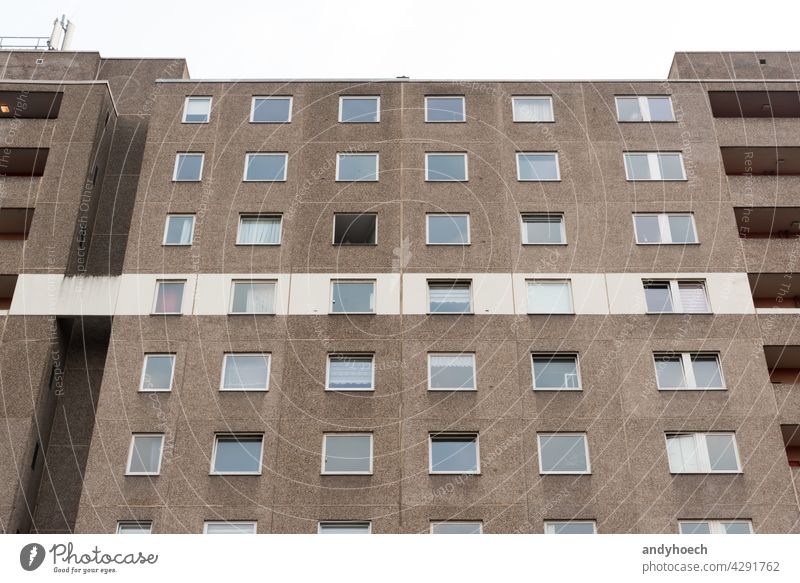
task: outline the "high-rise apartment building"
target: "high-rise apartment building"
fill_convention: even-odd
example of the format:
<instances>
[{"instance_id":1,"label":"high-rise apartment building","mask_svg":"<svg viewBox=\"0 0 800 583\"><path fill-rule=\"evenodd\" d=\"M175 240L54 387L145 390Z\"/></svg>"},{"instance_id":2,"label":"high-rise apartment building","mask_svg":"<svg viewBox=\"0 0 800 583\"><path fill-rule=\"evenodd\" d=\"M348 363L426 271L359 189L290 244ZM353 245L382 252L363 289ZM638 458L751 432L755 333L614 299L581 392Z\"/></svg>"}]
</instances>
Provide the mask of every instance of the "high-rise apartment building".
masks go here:
<instances>
[{"instance_id":1,"label":"high-rise apartment building","mask_svg":"<svg viewBox=\"0 0 800 583\"><path fill-rule=\"evenodd\" d=\"M786 533L800 531L800 96L797 88L800 53L677 53L666 80L639 81L193 80L182 59L106 59L93 52L0 51L0 380L2 388L0 455L0 528L5 532L520 533Z\"/></svg>"}]
</instances>

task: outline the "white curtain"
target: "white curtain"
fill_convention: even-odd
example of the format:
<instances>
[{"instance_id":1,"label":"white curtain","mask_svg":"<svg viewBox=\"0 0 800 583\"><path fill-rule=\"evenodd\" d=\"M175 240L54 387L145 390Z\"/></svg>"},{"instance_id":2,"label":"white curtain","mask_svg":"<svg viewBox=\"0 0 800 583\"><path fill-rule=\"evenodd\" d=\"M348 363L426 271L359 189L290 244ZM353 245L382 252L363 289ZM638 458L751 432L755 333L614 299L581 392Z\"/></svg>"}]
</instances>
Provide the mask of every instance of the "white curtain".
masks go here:
<instances>
[{"instance_id":1,"label":"white curtain","mask_svg":"<svg viewBox=\"0 0 800 583\"><path fill-rule=\"evenodd\" d=\"M268 364L268 355L226 355L225 367L224 384L224 389L262 389L267 386Z\"/></svg>"},{"instance_id":2,"label":"white curtain","mask_svg":"<svg viewBox=\"0 0 800 583\"><path fill-rule=\"evenodd\" d=\"M670 471L674 473L685 473L698 472L701 470L696 445L695 435L676 435L668 436L667 441L667 449L669 461Z\"/></svg>"},{"instance_id":3,"label":"white curtain","mask_svg":"<svg viewBox=\"0 0 800 583\"><path fill-rule=\"evenodd\" d=\"M549 99L545 98L520 99L516 103L516 117L517 121L529 121L533 122L542 121L550 121L553 119L551 111L551 103Z\"/></svg>"},{"instance_id":4,"label":"white curtain","mask_svg":"<svg viewBox=\"0 0 800 583\"><path fill-rule=\"evenodd\" d=\"M274 309L275 287L275 283L259 283L237 282L235 287L233 311L245 313L272 313Z\"/></svg>"},{"instance_id":5,"label":"white curtain","mask_svg":"<svg viewBox=\"0 0 800 583\"><path fill-rule=\"evenodd\" d=\"M239 243L244 244L262 245L271 244L279 244L281 231L281 219L277 217L245 217L240 220L239 235Z\"/></svg>"},{"instance_id":6,"label":"white curtain","mask_svg":"<svg viewBox=\"0 0 800 583\"><path fill-rule=\"evenodd\" d=\"M680 282L679 287L680 297L684 313L701 313L708 312L708 306L705 293L705 287L703 283L697 282Z\"/></svg>"},{"instance_id":7,"label":"white curtain","mask_svg":"<svg viewBox=\"0 0 800 583\"><path fill-rule=\"evenodd\" d=\"M571 313L572 311L570 288L568 282L555 282L537 281L539 282L528 282L528 311L532 313L556 314L561 313Z\"/></svg>"},{"instance_id":8,"label":"white curtain","mask_svg":"<svg viewBox=\"0 0 800 583\"><path fill-rule=\"evenodd\" d=\"M470 300L470 291L469 287L431 286L429 290L430 304L450 303L463 304L469 304Z\"/></svg>"},{"instance_id":9,"label":"white curtain","mask_svg":"<svg viewBox=\"0 0 800 583\"><path fill-rule=\"evenodd\" d=\"M330 359L328 378L328 383L331 388L369 388L372 384L372 374L373 362L371 358L363 357L349 357L337 356Z\"/></svg>"}]
</instances>

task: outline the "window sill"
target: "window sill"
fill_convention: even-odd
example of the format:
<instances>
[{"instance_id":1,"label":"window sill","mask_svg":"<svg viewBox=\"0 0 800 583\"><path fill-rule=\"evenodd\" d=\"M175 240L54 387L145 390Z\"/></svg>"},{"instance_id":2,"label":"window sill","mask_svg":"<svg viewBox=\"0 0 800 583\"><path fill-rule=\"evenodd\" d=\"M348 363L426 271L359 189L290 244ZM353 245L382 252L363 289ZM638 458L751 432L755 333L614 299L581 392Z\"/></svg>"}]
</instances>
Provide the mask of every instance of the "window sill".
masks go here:
<instances>
[{"instance_id":1,"label":"window sill","mask_svg":"<svg viewBox=\"0 0 800 583\"><path fill-rule=\"evenodd\" d=\"M531 182L535 183L546 182L561 182L562 180L561 178L553 179L522 179L518 177L517 180L519 182Z\"/></svg>"},{"instance_id":2,"label":"window sill","mask_svg":"<svg viewBox=\"0 0 800 583\"><path fill-rule=\"evenodd\" d=\"M548 393L561 392L578 393L582 392L582 387L572 388L566 388L560 387L556 388L542 387L544 388L534 387L533 389L534 393L541 393L539 392Z\"/></svg>"},{"instance_id":3,"label":"window sill","mask_svg":"<svg viewBox=\"0 0 800 583\"><path fill-rule=\"evenodd\" d=\"M442 392L449 393L456 392L473 393L477 393L477 388L434 388L428 387L428 392L434 392L432 393Z\"/></svg>"},{"instance_id":4,"label":"window sill","mask_svg":"<svg viewBox=\"0 0 800 583\"><path fill-rule=\"evenodd\" d=\"M523 242L522 245L524 247L526 246L535 247L558 246L565 247L569 244L565 242L557 243L529 243Z\"/></svg>"},{"instance_id":5,"label":"window sill","mask_svg":"<svg viewBox=\"0 0 800 583\"><path fill-rule=\"evenodd\" d=\"M267 393L269 388L257 388L253 389L239 388L232 389L219 387L218 392L221 393Z\"/></svg>"},{"instance_id":6,"label":"window sill","mask_svg":"<svg viewBox=\"0 0 800 583\"><path fill-rule=\"evenodd\" d=\"M442 180L443 179L438 180L434 180L428 179L426 177L425 182L428 183L464 183L469 182L469 179L462 179Z\"/></svg>"},{"instance_id":7,"label":"window sill","mask_svg":"<svg viewBox=\"0 0 800 583\"><path fill-rule=\"evenodd\" d=\"M688 182L688 178L674 179L634 179L626 178L626 182Z\"/></svg>"},{"instance_id":8,"label":"window sill","mask_svg":"<svg viewBox=\"0 0 800 583\"><path fill-rule=\"evenodd\" d=\"M355 392L363 392L368 393L376 391L373 387L368 389L364 388L330 388L326 387L323 391L330 393Z\"/></svg>"},{"instance_id":9,"label":"window sill","mask_svg":"<svg viewBox=\"0 0 800 583\"><path fill-rule=\"evenodd\" d=\"M371 476L375 474L372 472L320 472L320 476Z\"/></svg>"},{"instance_id":10,"label":"window sill","mask_svg":"<svg viewBox=\"0 0 800 583\"><path fill-rule=\"evenodd\" d=\"M548 472L544 471L539 471L540 476L556 475L569 476L578 476L585 475L589 476L593 474L590 471L584 472L560 472L552 471Z\"/></svg>"},{"instance_id":11,"label":"window sill","mask_svg":"<svg viewBox=\"0 0 800 583\"><path fill-rule=\"evenodd\" d=\"M227 316L274 316L277 314L274 312L229 312Z\"/></svg>"},{"instance_id":12,"label":"window sill","mask_svg":"<svg viewBox=\"0 0 800 583\"><path fill-rule=\"evenodd\" d=\"M743 471L740 470L736 471L700 472L678 472L670 471L670 474L674 476L679 476L683 475L692 476L699 476L722 475L743 475Z\"/></svg>"},{"instance_id":13,"label":"window sill","mask_svg":"<svg viewBox=\"0 0 800 583\"><path fill-rule=\"evenodd\" d=\"M472 243L426 243L426 247L470 247Z\"/></svg>"},{"instance_id":14,"label":"window sill","mask_svg":"<svg viewBox=\"0 0 800 583\"><path fill-rule=\"evenodd\" d=\"M448 476L459 475L480 476L482 472L478 471L447 471L449 472L442 471L429 471L429 476Z\"/></svg>"},{"instance_id":15,"label":"window sill","mask_svg":"<svg viewBox=\"0 0 800 583\"><path fill-rule=\"evenodd\" d=\"M663 388L659 387L658 390L661 392L707 392L705 391L722 392L727 391L727 387L671 387Z\"/></svg>"},{"instance_id":16,"label":"window sill","mask_svg":"<svg viewBox=\"0 0 800 583\"><path fill-rule=\"evenodd\" d=\"M285 121L256 121L251 119L249 122L250 124L254 124L281 125L287 125L291 123L291 120Z\"/></svg>"},{"instance_id":17,"label":"window sill","mask_svg":"<svg viewBox=\"0 0 800 583\"><path fill-rule=\"evenodd\" d=\"M257 477L263 475L260 471L258 472L209 472L209 476L240 476L253 477Z\"/></svg>"},{"instance_id":18,"label":"window sill","mask_svg":"<svg viewBox=\"0 0 800 583\"><path fill-rule=\"evenodd\" d=\"M513 120L511 121L515 124L530 124L551 123L555 123L554 119L550 120L534 120L530 121L518 120Z\"/></svg>"},{"instance_id":19,"label":"window sill","mask_svg":"<svg viewBox=\"0 0 800 583\"><path fill-rule=\"evenodd\" d=\"M674 124L678 123L677 120L618 120L618 123L623 124Z\"/></svg>"},{"instance_id":20,"label":"window sill","mask_svg":"<svg viewBox=\"0 0 800 583\"><path fill-rule=\"evenodd\" d=\"M184 314L181 312L177 312L161 313L151 312L150 315L153 316L181 316Z\"/></svg>"},{"instance_id":21,"label":"window sill","mask_svg":"<svg viewBox=\"0 0 800 583\"><path fill-rule=\"evenodd\" d=\"M635 245L642 246L682 246L695 245L700 246L700 241L694 242L672 242L668 243L664 242L652 242L654 243L646 242L641 242L637 241Z\"/></svg>"},{"instance_id":22,"label":"window sill","mask_svg":"<svg viewBox=\"0 0 800 583\"><path fill-rule=\"evenodd\" d=\"M242 182L245 183L279 183L288 182L285 178L283 179L272 179L274 180L266 179L243 179Z\"/></svg>"},{"instance_id":23,"label":"window sill","mask_svg":"<svg viewBox=\"0 0 800 583\"><path fill-rule=\"evenodd\" d=\"M172 392L172 389L143 389L141 388L136 391L139 393L166 393L168 394Z\"/></svg>"}]
</instances>

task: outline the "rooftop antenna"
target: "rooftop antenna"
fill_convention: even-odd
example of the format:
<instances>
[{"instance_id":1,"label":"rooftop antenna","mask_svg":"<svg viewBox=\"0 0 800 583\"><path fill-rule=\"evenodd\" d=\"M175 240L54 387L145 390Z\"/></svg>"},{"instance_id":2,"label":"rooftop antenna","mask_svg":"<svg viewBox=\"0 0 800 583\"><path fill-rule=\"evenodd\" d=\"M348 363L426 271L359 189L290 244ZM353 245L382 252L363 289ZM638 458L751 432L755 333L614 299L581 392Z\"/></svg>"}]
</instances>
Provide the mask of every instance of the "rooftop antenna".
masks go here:
<instances>
[{"instance_id":1,"label":"rooftop antenna","mask_svg":"<svg viewBox=\"0 0 800 583\"><path fill-rule=\"evenodd\" d=\"M71 21L67 20L65 15L62 15L61 19L55 19L53 23L53 30L47 44L48 50L54 50L61 51L69 49L74 34L75 26Z\"/></svg>"}]
</instances>

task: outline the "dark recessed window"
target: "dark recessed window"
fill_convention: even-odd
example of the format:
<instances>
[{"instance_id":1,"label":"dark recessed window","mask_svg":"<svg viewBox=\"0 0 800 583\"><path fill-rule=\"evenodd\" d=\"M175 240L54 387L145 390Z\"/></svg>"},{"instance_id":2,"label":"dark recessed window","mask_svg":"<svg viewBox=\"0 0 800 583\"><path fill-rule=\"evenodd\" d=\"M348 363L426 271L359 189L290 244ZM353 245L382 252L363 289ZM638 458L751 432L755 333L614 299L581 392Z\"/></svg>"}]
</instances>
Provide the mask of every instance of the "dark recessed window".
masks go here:
<instances>
[{"instance_id":1,"label":"dark recessed window","mask_svg":"<svg viewBox=\"0 0 800 583\"><path fill-rule=\"evenodd\" d=\"M377 214L349 214L341 213L334 215L334 234L333 245L375 245L377 241Z\"/></svg>"}]
</instances>

